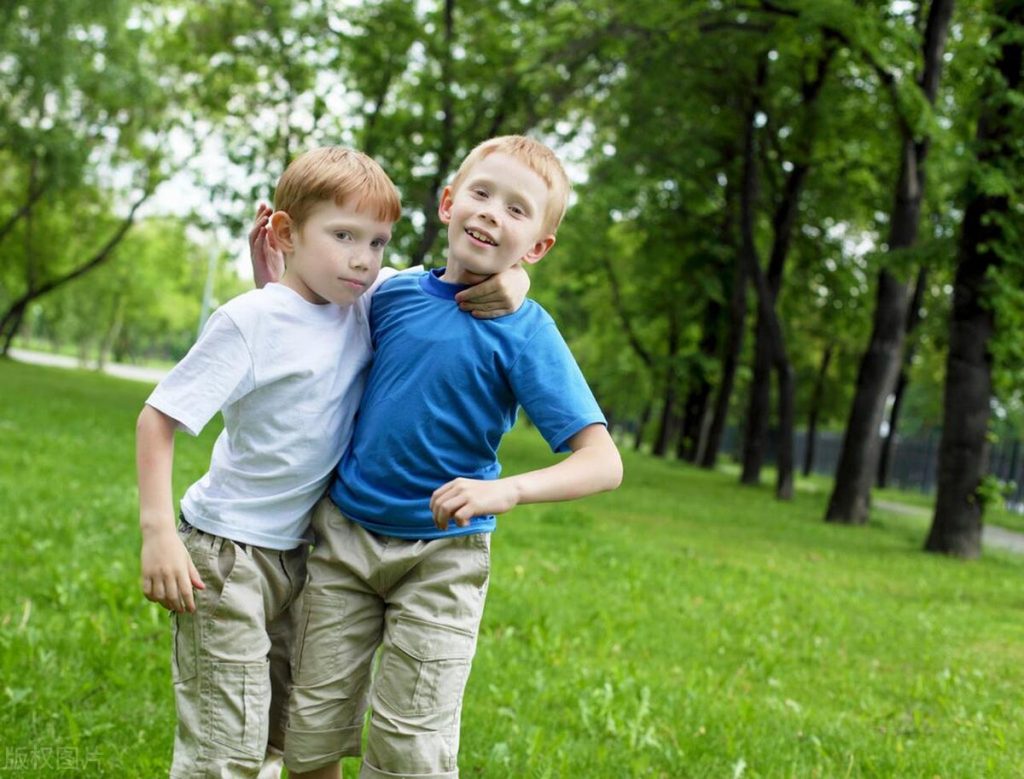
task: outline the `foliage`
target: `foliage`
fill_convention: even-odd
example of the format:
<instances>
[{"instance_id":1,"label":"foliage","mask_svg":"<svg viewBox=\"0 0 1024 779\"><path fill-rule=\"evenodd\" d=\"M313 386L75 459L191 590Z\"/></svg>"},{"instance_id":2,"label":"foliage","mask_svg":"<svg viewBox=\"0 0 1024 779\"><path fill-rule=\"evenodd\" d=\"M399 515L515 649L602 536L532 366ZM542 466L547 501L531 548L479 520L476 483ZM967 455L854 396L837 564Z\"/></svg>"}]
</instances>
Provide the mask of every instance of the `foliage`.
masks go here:
<instances>
[{"instance_id":1,"label":"foliage","mask_svg":"<svg viewBox=\"0 0 1024 779\"><path fill-rule=\"evenodd\" d=\"M74 343L83 358L98 352L100 361L110 358L116 361L149 357L177 360L181 358L195 340L206 278L210 251L219 254L217 246L202 246L189 239L185 221L171 218L154 218L143 221L118 249L111 262L78 283L64 288L36 304L31 311L26 335L31 338L42 338L54 344ZM215 286L214 307L249 288L219 257L219 271Z\"/></svg>"},{"instance_id":2,"label":"foliage","mask_svg":"<svg viewBox=\"0 0 1024 779\"><path fill-rule=\"evenodd\" d=\"M152 59L136 15L141 4L128 2L88 3L77 0L58 0L48 3L13 2L4 5L5 24L0 25L0 51L4 52L0 74L0 88L7 97L0 108L0 159L5 167L0 186L4 206L0 231L0 250L4 260L0 274L0 336L4 352L22 320L29 302L107 261L112 247L124 237L138 207L153 193L162 175L162 151L167 131L166 96L156 83L157 65ZM65 227L75 216L80 221L94 215L93 224ZM92 245L80 242L81 237L93 238Z\"/></svg>"},{"instance_id":3,"label":"foliage","mask_svg":"<svg viewBox=\"0 0 1024 779\"><path fill-rule=\"evenodd\" d=\"M793 169L807 167L777 307L796 378L797 418L806 419L823 353L832 348L818 424L837 429L847 418L859 361L867 343L877 272L883 266L907 280L924 266L931 277L908 390L905 431L937 422L951 271L966 182L1019 197L1019 170L977 171L973 144L980 80L989 78L995 43L986 27L993 0L957 0L936 105L930 108L915 80L928 5L872 0L698 0L689 3L544 0L521 2L365 0L340 6L315 0L120 0L109 2L8 3L0 36L0 85L10 97L0 107L0 227L28 203L32 207L0 239L0 305L15 300L28 286L67 271L100 247L151 173L158 178L177 169L193 174L205 198L190 217L195 224L243 236L257 200L271 200L274 182L290 159L313 144L342 143L364 148L380 160L402 190L406 216L397 227L390 261L444 262L435 198L466 151L487 135L530 131L557 147L576 181L576 195L554 252L534 272L534 295L553 312L607 409L628 425L705 382L718 386L728 318L713 307L727 308L739 241L737 205L745 114L761 60L767 69L759 97L755 243L766 264ZM160 312L130 307L116 291L124 277L113 271L36 308L25 326L82 342L84 333L122 333L110 346L124 356L158 346L180 354L194 302L172 305L173 295L149 295ZM1014 334L1024 327L1022 252L1010 245L991 286L1000 334L993 345L1000 406L1020 429L1024 355ZM930 140L919 246L898 252L885 251L902 130ZM753 296L733 401L732 425L741 427L753 348ZM141 262L167 262L170 242L141 231L130 252ZM813 110L807 110L807 89L823 59L829 65ZM148 272L139 270L132 283L150 291ZM1021 237L1019 207L1006 234ZM709 335L717 337L717 353L702 353Z\"/></svg>"}]
</instances>

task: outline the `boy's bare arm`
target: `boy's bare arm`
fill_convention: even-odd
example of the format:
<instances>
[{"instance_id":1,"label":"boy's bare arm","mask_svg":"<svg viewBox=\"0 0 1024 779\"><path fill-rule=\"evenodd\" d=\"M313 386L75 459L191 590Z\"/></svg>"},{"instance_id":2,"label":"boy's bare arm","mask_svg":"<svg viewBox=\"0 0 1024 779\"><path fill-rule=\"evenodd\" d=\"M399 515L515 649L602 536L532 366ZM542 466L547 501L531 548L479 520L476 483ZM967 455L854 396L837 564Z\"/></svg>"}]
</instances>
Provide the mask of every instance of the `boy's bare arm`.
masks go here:
<instances>
[{"instance_id":1,"label":"boy's bare arm","mask_svg":"<svg viewBox=\"0 0 1024 779\"><path fill-rule=\"evenodd\" d=\"M617 488L622 480L622 463L617 448L603 425L593 424L576 433L568 442L573 454L553 466L495 480L454 479L434 492L430 504L436 526L444 531L452 520L460 527L468 526L473 516L504 513L519 504L570 500Z\"/></svg>"},{"instance_id":2,"label":"boy's bare arm","mask_svg":"<svg viewBox=\"0 0 1024 779\"><path fill-rule=\"evenodd\" d=\"M138 418L136 434L137 463L142 541L141 562L142 586L146 598L176 612L195 612L193 586L203 589L204 585L177 533L172 494L172 474L174 434L177 424L174 419L147 405Z\"/></svg>"}]
</instances>

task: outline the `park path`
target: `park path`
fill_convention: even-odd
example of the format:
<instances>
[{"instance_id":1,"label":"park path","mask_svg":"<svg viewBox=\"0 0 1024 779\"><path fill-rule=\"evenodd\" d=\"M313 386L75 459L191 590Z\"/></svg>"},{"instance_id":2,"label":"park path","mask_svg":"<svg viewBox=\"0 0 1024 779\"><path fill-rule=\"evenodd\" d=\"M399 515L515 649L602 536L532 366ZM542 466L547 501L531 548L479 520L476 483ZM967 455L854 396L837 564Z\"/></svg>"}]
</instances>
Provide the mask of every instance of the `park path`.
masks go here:
<instances>
[{"instance_id":1,"label":"park path","mask_svg":"<svg viewBox=\"0 0 1024 779\"><path fill-rule=\"evenodd\" d=\"M1024 554L1024 534L989 524L984 524L982 531L982 545ZM895 513L928 518L932 515L931 509L892 501L876 500L873 505L881 509Z\"/></svg>"},{"instance_id":2,"label":"park path","mask_svg":"<svg viewBox=\"0 0 1024 779\"><path fill-rule=\"evenodd\" d=\"M13 359L23 362L47 366L80 369L89 369L75 357L11 348L9 354ZM125 364L109 363L103 367L103 372L116 377L155 384L159 382L168 371L166 369L150 368Z\"/></svg>"}]
</instances>

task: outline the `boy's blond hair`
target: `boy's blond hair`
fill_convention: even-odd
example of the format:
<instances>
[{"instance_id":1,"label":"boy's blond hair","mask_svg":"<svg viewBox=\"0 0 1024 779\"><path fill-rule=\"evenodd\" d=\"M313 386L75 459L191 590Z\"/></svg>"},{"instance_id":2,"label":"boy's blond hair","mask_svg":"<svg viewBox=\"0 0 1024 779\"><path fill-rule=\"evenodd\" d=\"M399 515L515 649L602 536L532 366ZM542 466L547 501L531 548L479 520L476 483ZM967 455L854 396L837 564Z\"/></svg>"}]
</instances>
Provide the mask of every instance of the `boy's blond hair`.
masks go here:
<instances>
[{"instance_id":1,"label":"boy's blond hair","mask_svg":"<svg viewBox=\"0 0 1024 779\"><path fill-rule=\"evenodd\" d=\"M379 164L362 152L339 146L328 146L314 149L303 154L291 162L279 180L274 197L274 209L286 212L297 227L301 226L317 204L329 200L340 206L347 201L354 209L372 214L378 221L397 222L401 212L401 202L397 189Z\"/></svg>"},{"instance_id":2,"label":"boy's blond hair","mask_svg":"<svg viewBox=\"0 0 1024 779\"><path fill-rule=\"evenodd\" d=\"M464 159L451 182L452 192L457 191L473 166L491 154L498 152L507 154L527 166L545 181L549 195L544 214L543 229L546 234L555 234L563 218L568 204L571 186L567 175L561 163L552 150L542 143L522 135L509 135L490 138L477 145Z\"/></svg>"}]
</instances>

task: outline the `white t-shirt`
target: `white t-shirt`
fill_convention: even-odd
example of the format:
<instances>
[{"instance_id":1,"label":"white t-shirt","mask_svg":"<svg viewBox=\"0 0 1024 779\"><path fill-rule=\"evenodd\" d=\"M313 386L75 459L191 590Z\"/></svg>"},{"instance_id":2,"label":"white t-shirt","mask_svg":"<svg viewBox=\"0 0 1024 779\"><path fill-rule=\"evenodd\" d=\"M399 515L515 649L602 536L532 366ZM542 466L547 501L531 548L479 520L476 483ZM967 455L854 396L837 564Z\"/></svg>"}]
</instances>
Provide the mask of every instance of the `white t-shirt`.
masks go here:
<instances>
[{"instance_id":1,"label":"white t-shirt","mask_svg":"<svg viewBox=\"0 0 1024 779\"><path fill-rule=\"evenodd\" d=\"M223 413L225 427L215 442L208 472L188 489L180 504L185 520L202 531L261 547L287 551L305 542L310 510L323 493L334 468L350 438L372 354L368 320L371 294L396 271L383 268L375 284L351 306L314 305L282 284L270 284L229 301L212 315L195 345L157 387L145 403L176 420L189 433L196 436L219 410Z\"/></svg>"}]
</instances>

